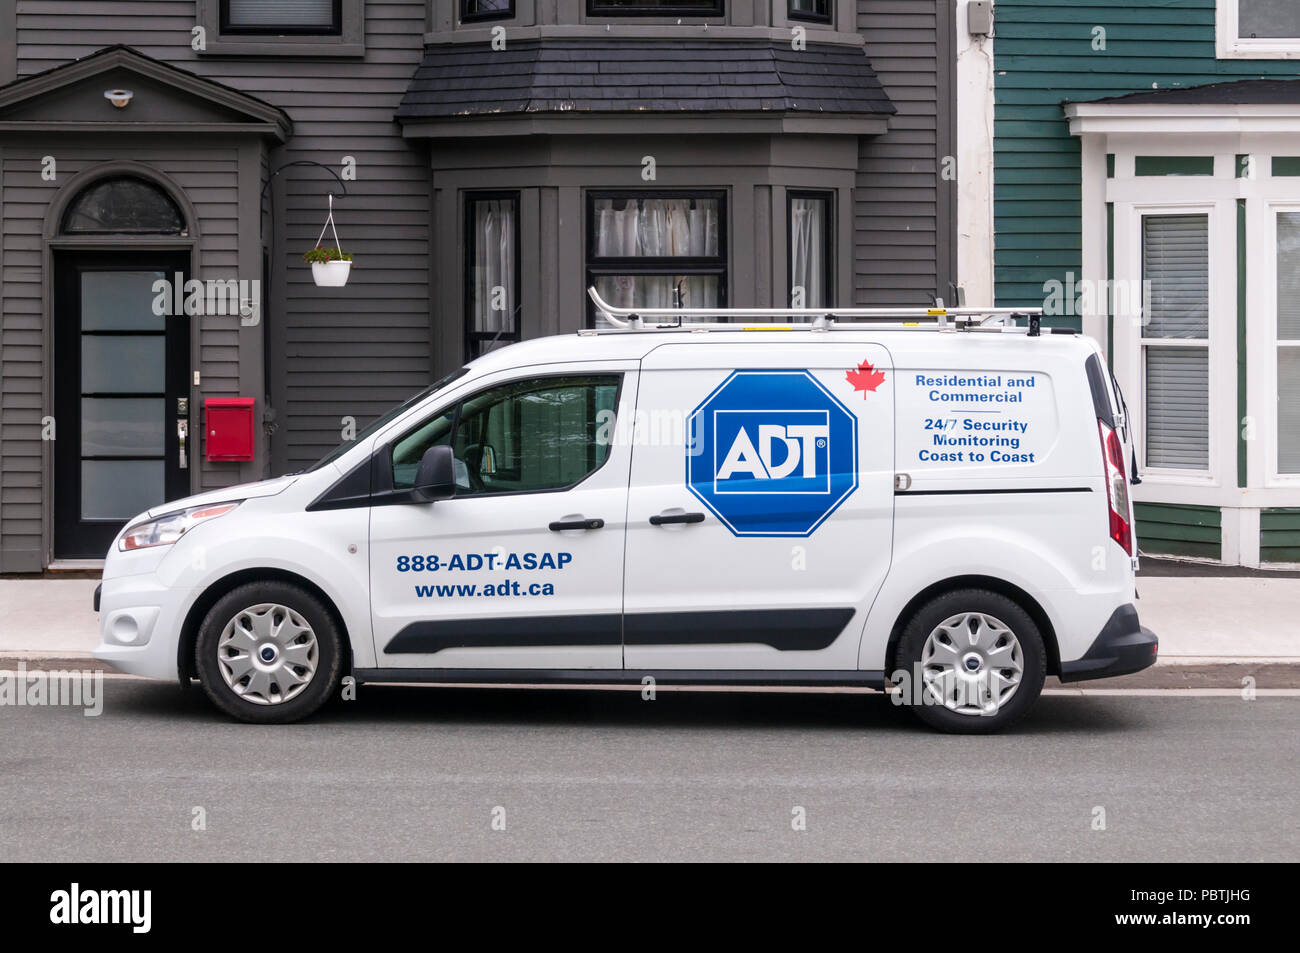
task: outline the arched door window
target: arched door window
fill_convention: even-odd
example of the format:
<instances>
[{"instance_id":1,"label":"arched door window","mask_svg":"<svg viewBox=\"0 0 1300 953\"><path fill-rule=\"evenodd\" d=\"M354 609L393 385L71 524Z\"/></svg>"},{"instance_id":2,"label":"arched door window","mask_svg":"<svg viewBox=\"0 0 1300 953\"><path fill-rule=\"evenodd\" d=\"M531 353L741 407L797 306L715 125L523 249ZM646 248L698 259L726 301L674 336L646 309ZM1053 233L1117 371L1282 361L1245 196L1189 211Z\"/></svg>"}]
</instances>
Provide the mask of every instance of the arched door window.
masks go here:
<instances>
[{"instance_id":1,"label":"arched door window","mask_svg":"<svg viewBox=\"0 0 1300 953\"><path fill-rule=\"evenodd\" d=\"M64 217L61 228L64 233L85 235L135 233L178 235L185 234L184 216L175 202L158 186L144 179L133 176L120 176L94 182L74 198Z\"/></svg>"}]
</instances>

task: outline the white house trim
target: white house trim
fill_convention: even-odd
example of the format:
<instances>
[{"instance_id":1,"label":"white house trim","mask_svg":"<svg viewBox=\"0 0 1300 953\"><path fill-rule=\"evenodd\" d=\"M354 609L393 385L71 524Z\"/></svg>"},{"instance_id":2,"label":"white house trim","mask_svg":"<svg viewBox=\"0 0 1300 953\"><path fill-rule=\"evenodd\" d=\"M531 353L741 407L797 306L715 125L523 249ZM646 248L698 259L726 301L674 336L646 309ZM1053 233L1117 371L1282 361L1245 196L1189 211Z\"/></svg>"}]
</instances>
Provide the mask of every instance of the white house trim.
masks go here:
<instances>
[{"instance_id":1,"label":"white house trim","mask_svg":"<svg viewBox=\"0 0 1300 953\"><path fill-rule=\"evenodd\" d=\"M973 304L994 304L993 132L994 128L994 37L970 35L967 29L967 8L971 0L959 0L956 5L957 167L957 252L958 284L965 289L967 301Z\"/></svg>"},{"instance_id":2,"label":"white house trim","mask_svg":"<svg viewBox=\"0 0 1300 953\"><path fill-rule=\"evenodd\" d=\"M1244 38L1239 35L1239 0L1216 0L1216 56L1220 59L1260 59L1283 60L1300 58L1300 38L1277 38L1257 39L1248 37Z\"/></svg>"}]
</instances>

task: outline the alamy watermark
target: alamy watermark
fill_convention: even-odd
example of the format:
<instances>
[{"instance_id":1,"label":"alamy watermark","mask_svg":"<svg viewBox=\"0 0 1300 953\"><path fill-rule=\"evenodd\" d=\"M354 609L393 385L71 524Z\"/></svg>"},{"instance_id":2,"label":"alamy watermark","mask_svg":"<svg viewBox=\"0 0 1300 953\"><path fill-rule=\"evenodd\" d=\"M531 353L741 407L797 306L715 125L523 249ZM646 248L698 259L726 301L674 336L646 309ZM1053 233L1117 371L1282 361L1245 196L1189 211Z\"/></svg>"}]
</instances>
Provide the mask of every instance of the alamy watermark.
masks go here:
<instances>
[{"instance_id":1,"label":"alamy watermark","mask_svg":"<svg viewBox=\"0 0 1300 953\"><path fill-rule=\"evenodd\" d=\"M173 279L157 279L152 286L153 293L152 312L158 316L173 316L183 314L189 316L239 316L243 326L256 326L260 321L261 283L259 279L185 279L183 274L178 272Z\"/></svg>"},{"instance_id":2,"label":"alamy watermark","mask_svg":"<svg viewBox=\"0 0 1300 953\"><path fill-rule=\"evenodd\" d=\"M96 717L103 712L103 671L28 670L24 662L19 662L16 670L0 670L0 707L81 707L86 717Z\"/></svg>"}]
</instances>

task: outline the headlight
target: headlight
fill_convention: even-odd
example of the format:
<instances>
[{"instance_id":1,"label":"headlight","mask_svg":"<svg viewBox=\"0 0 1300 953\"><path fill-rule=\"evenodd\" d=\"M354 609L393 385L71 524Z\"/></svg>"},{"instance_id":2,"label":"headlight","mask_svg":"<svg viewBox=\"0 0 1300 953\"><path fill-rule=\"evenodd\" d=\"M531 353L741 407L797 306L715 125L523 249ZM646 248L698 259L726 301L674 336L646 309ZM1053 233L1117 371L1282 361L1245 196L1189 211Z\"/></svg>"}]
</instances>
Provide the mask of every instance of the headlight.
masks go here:
<instances>
[{"instance_id":1,"label":"headlight","mask_svg":"<svg viewBox=\"0 0 1300 953\"><path fill-rule=\"evenodd\" d=\"M237 507L240 501L193 507L133 525L127 529L118 542L119 551L129 551L158 546L173 544L192 528L202 522L224 515Z\"/></svg>"}]
</instances>

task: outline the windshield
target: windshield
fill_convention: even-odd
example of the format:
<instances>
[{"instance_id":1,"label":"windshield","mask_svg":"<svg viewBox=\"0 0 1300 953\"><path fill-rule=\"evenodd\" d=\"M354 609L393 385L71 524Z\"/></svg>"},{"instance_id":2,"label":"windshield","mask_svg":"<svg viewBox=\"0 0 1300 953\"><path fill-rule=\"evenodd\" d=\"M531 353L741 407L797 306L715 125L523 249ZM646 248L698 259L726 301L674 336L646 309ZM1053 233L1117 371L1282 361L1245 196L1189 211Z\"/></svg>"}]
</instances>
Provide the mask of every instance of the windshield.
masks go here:
<instances>
[{"instance_id":1,"label":"windshield","mask_svg":"<svg viewBox=\"0 0 1300 953\"><path fill-rule=\"evenodd\" d=\"M386 425L411 407L445 388L453 382L468 373L468 367L462 367L409 398L382 415L362 430L352 439L343 442L303 472L312 472L331 463L348 451Z\"/></svg>"}]
</instances>

